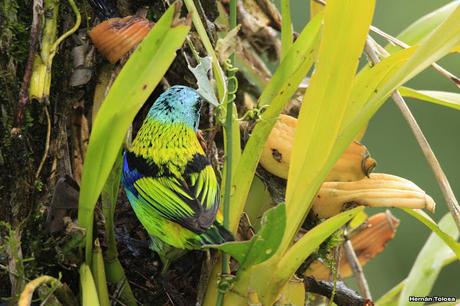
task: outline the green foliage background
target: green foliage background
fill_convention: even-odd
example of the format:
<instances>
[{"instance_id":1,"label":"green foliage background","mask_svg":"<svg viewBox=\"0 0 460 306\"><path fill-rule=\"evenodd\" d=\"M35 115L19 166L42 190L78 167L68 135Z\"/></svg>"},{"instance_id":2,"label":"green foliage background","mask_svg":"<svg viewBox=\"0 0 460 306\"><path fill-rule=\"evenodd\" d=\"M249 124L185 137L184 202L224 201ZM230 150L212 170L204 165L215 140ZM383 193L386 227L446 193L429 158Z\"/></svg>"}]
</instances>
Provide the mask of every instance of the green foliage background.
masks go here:
<instances>
[{"instance_id":1,"label":"green foliage background","mask_svg":"<svg viewBox=\"0 0 460 306\"><path fill-rule=\"evenodd\" d=\"M434 218L437 222L447 211L441 192L424 157L403 118L392 101L388 101L371 122L363 141L378 163L376 171L394 174L412 180L434 198L437 204L437 210ZM398 232L394 240L390 242L385 251L364 268L374 297L380 296L407 276L416 257L430 233L428 229L402 211L391 210L401 221ZM409 105L431 144L450 181L457 198L460 196L460 112L428 103L422 103L409 99ZM395 36L402 30L418 18L450 2L445 0L411 0L407 1L389 0L378 0L373 24L386 32ZM458 276L460 272L460 262L455 262L442 271L431 295L460 296L460 284ZM429 68L409 83L410 87L418 89L448 90L459 93L458 88ZM303 1L292 1L292 16L295 30L300 31L309 15L308 5ZM439 63L456 75L460 76L460 53L445 58Z\"/></svg>"}]
</instances>

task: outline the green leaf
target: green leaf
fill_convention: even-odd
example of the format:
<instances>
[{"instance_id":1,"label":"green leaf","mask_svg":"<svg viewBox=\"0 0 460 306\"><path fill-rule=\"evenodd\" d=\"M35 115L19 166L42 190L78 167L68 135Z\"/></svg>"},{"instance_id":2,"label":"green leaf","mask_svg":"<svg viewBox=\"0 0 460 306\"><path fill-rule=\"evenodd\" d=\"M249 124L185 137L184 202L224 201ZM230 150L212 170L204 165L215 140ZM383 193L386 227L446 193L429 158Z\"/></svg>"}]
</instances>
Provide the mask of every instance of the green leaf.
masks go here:
<instances>
[{"instance_id":1,"label":"green leaf","mask_svg":"<svg viewBox=\"0 0 460 306\"><path fill-rule=\"evenodd\" d=\"M418 43L430 34L452 13L454 9L456 9L460 2L458 1L452 1L444 6L434 11L433 11L417 20L409 26L397 36L398 39L405 43L409 45L415 45ZM400 49L400 47L393 45L389 45L385 48L388 52L392 53Z\"/></svg>"},{"instance_id":2,"label":"green leaf","mask_svg":"<svg viewBox=\"0 0 460 306\"><path fill-rule=\"evenodd\" d=\"M456 227L454 221L449 219L447 215L442 219L443 223L441 227L441 221L439 227L427 214L420 210L406 209L401 209L410 215L415 218L426 226L435 234L442 240L443 240L445 244L449 246L451 250L455 253L458 259L460 260L460 243L456 241L459 235Z\"/></svg>"},{"instance_id":3,"label":"green leaf","mask_svg":"<svg viewBox=\"0 0 460 306\"><path fill-rule=\"evenodd\" d=\"M95 284L90 268L87 264L83 263L80 267L80 282L82 298L81 297L82 305L89 305L100 306L99 301Z\"/></svg>"},{"instance_id":4,"label":"green leaf","mask_svg":"<svg viewBox=\"0 0 460 306\"><path fill-rule=\"evenodd\" d=\"M398 89L402 96L417 99L423 101L429 102L444 106L450 107L455 109L460 110L460 94L451 92L440 91L422 90L417 90L410 88L406 87L402 87Z\"/></svg>"},{"instance_id":5,"label":"green leaf","mask_svg":"<svg viewBox=\"0 0 460 306\"><path fill-rule=\"evenodd\" d=\"M367 66L361 70L354 80L352 92L350 98L350 104L345 116L347 121L344 125L345 126L351 123L355 122L355 118L369 102L383 97L387 93L383 91L383 87L393 74L401 68L416 51L416 47L406 49L396 52L390 56L382 59L379 63L371 67Z\"/></svg>"},{"instance_id":6,"label":"green leaf","mask_svg":"<svg viewBox=\"0 0 460 306\"><path fill-rule=\"evenodd\" d=\"M263 150L263 145L266 141L279 115L313 64L313 52L319 40L319 34L322 18L322 14L318 14L304 29L290 49L261 95L258 101L259 107L268 106L262 115L262 119L257 123L246 146L235 171L233 180L234 184L231 201L230 210L230 230L236 231L242 211L247 198L257 165Z\"/></svg>"},{"instance_id":7,"label":"green leaf","mask_svg":"<svg viewBox=\"0 0 460 306\"><path fill-rule=\"evenodd\" d=\"M90 265L91 259L94 208L98 198L115 161L127 130L138 111L159 82L175 57L177 49L181 47L190 28L190 20L177 18L180 10L178 5L173 4L160 19L142 42L133 53L121 71L110 90L98 113L93 125L83 171L79 204L78 219L79 225L86 230L86 262Z\"/></svg>"},{"instance_id":8,"label":"green leaf","mask_svg":"<svg viewBox=\"0 0 460 306\"><path fill-rule=\"evenodd\" d=\"M277 250L283 237L286 221L285 204L279 204L279 205L267 211L262 218L260 230L254 235L250 241L238 242L231 242L215 246L215 247L232 256L240 263L239 271L241 272L245 270L249 267L263 262L270 258Z\"/></svg>"},{"instance_id":9,"label":"green leaf","mask_svg":"<svg viewBox=\"0 0 460 306\"><path fill-rule=\"evenodd\" d=\"M328 162L341 128L344 117L348 106L354 78L361 54L363 50L374 11L375 1L361 0L357 1L329 1L325 9L324 24L321 41L318 52L317 66L304 97L298 120L290 163L286 196L287 216L289 224L286 230L287 237L293 238L305 217L310 207L312 199L332 166L327 167ZM289 239L284 239L284 247L290 243Z\"/></svg>"},{"instance_id":10,"label":"green leaf","mask_svg":"<svg viewBox=\"0 0 460 306\"><path fill-rule=\"evenodd\" d=\"M444 260L452 255L453 250L460 260L460 247L459 243L455 241L459 235L455 222L450 214L445 215L439 223L439 226L421 214L411 210L405 209L403 210L429 227L433 232L418 255L412 268L407 278L406 278L404 287L400 295L398 305L402 306L408 304L409 296L428 296L443 266ZM424 305L424 302L415 302L410 305Z\"/></svg>"},{"instance_id":11,"label":"green leaf","mask_svg":"<svg viewBox=\"0 0 460 306\"><path fill-rule=\"evenodd\" d=\"M343 212L324 221L309 231L293 245L291 246L283 257L278 266L277 271L281 279L288 280L300 266L318 247L324 241L346 223L358 214L363 211L364 207L356 207L356 208Z\"/></svg>"}]
</instances>

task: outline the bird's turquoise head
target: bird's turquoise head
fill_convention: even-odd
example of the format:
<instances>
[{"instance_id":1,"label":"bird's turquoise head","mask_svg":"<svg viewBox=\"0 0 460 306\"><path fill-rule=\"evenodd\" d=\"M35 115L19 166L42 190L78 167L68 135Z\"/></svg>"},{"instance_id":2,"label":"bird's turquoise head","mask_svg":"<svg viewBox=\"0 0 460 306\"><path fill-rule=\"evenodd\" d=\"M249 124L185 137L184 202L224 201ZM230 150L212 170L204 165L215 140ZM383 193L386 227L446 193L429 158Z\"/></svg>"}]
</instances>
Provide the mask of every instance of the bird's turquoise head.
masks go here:
<instances>
[{"instance_id":1,"label":"bird's turquoise head","mask_svg":"<svg viewBox=\"0 0 460 306\"><path fill-rule=\"evenodd\" d=\"M202 98L197 91L189 87L176 85L170 88L160 95L151 108L147 116L148 119L155 119L163 123L183 123L196 130L198 129L200 117L200 110L202 102Z\"/></svg>"}]
</instances>

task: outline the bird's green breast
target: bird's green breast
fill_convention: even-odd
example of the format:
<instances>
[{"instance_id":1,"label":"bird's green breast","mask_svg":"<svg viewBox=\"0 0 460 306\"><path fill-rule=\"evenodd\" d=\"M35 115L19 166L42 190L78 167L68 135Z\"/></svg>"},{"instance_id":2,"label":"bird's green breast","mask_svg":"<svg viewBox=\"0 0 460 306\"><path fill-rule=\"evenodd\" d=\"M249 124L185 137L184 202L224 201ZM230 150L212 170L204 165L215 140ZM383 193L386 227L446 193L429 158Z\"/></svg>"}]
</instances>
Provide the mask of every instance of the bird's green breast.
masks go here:
<instances>
[{"instance_id":1,"label":"bird's green breast","mask_svg":"<svg viewBox=\"0 0 460 306\"><path fill-rule=\"evenodd\" d=\"M185 124L179 123L166 124L150 118L145 121L136 136L129 151L133 152L136 155L142 157L147 161L167 170L176 177L181 177L188 162L191 161L196 153L204 154L203 150L197 138L194 130Z\"/></svg>"}]
</instances>

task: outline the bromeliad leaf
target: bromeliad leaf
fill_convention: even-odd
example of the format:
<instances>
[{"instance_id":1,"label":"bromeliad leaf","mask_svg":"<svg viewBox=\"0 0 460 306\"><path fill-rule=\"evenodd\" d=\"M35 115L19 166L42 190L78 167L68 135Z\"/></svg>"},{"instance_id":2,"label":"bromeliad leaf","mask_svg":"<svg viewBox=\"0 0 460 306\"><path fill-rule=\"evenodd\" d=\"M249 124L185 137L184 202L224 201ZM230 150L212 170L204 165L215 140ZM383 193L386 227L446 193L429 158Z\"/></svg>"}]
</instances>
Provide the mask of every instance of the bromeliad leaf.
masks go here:
<instances>
[{"instance_id":1,"label":"bromeliad leaf","mask_svg":"<svg viewBox=\"0 0 460 306\"><path fill-rule=\"evenodd\" d=\"M240 264L239 272L243 271L249 267L263 262L270 258L277 250L283 237L284 231L286 224L286 213L284 204L279 204L279 205L267 211L262 218L260 230L250 241L225 243L225 244L213 246L214 248L219 249L232 256L241 263Z\"/></svg>"}]
</instances>

